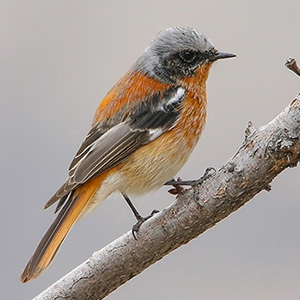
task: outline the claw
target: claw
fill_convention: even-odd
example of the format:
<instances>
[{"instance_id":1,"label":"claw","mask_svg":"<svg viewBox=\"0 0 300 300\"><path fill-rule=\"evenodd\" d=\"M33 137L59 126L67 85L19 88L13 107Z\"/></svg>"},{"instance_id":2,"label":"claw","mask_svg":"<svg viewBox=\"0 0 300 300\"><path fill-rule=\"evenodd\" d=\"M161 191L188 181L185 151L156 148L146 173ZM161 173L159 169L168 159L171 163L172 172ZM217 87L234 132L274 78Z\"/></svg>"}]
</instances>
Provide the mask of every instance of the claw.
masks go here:
<instances>
[{"instance_id":1,"label":"claw","mask_svg":"<svg viewBox=\"0 0 300 300\"><path fill-rule=\"evenodd\" d=\"M170 189L168 192L172 194L178 194L182 193L184 189L180 186L188 185L190 186L194 189L194 193L196 193L196 188L201 185L204 181L211 177L216 171L215 168L211 167L210 167L208 168L207 168L203 176L198 179L194 180L192 180L184 181L179 178L176 180L174 179L165 183L165 185L173 185L174 188ZM194 202L201 207L205 205L195 199L194 198Z\"/></svg>"},{"instance_id":2,"label":"claw","mask_svg":"<svg viewBox=\"0 0 300 300\"><path fill-rule=\"evenodd\" d=\"M165 183L165 185L173 185L175 189L177 186L188 185L193 187L196 185L200 185L206 180L212 176L216 171L215 168L211 167L208 168L207 168L203 176L198 179L194 180L192 180L184 181L179 178L176 180L174 180L174 179ZM173 189L171 189L171 192L173 192ZM181 190L182 192L182 189Z\"/></svg>"},{"instance_id":3,"label":"claw","mask_svg":"<svg viewBox=\"0 0 300 300\"><path fill-rule=\"evenodd\" d=\"M153 210L150 215L145 217L140 216L136 219L138 219L137 223L133 225L132 230L132 234L135 240L137 240L136 234L138 231L140 227L144 222L150 218L155 214L159 212L158 210Z\"/></svg>"}]
</instances>

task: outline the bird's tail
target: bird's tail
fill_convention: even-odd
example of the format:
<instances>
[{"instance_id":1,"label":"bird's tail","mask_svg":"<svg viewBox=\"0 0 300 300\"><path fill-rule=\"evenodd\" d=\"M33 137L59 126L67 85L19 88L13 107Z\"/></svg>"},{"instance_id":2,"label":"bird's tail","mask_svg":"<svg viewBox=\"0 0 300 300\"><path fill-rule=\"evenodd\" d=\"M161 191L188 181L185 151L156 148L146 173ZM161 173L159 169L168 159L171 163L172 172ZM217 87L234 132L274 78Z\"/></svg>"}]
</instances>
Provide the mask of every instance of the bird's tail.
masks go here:
<instances>
[{"instance_id":1,"label":"bird's tail","mask_svg":"<svg viewBox=\"0 0 300 300\"><path fill-rule=\"evenodd\" d=\"M43 270L47 268L55 256L57 252L70 230L87 206L88 202L92 199L100 185L94 183L95 179L90 182L78 188L68 200L62 208L54 221L40 242L36 250L24 270L20 278L21 282L24 283L39 276Z\"/></svg>"}]
</instances>

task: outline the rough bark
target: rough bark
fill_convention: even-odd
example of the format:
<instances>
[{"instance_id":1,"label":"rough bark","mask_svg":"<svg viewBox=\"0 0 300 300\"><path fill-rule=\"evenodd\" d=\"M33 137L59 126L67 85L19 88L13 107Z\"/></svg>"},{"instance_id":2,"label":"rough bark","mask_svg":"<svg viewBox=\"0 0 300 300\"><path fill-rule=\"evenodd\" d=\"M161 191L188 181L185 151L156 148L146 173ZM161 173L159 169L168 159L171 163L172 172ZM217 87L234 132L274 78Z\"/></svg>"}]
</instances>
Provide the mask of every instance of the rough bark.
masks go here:
<instances>
[{"instance_id":1,"label":"rough bark","mask_svg":"<svg viewBox=\"0 0 300 300\"><path fill-rule=\"evenodd\" d=\"M130 231L102 249L96 252L87 260L75 269L48 288L34 299L81 299L102 299L121 285L172 251L196 237L242 206L262 190L270 190L270 182L281 172L286 168L296 166L300 157L300 95L282 112L268 124L255 130L250 123L247 129L245 139L237 153L208 179L203 184L192 189L186 189L178 195L175 202L170 206L154 216L142 225L135 240Z\"/></svg>"}]
</instances>

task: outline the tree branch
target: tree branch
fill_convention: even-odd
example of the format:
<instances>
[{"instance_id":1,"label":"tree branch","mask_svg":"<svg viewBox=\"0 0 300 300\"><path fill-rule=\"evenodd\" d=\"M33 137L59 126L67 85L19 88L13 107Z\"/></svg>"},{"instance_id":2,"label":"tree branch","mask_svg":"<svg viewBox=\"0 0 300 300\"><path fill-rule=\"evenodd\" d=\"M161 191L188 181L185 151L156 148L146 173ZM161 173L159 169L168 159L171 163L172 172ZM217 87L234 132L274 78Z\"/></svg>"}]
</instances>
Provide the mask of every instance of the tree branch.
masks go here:
<instances>
[{"instance_id":1,"label":"tree branch","mask_svg":"<svg viewBox=\"0 0 300 300\"><path fill-rule=\"evenodd\" d=\"M262 190L270 190L270 183L276 176L286 168L296 166L300 158L300 93L283 112L268 124L255 130L250 122L247 129L245 140L236 154L200 186L196 186L192 189L186 189L178 195L175 202L170 206L154 216L142 225L135 240L130 231L102 249L96 252L87 260L36 297L35 300L56 299L102 299L121 285L175 249L187 243L242 206Z\"/></svg>"}]
</instances>

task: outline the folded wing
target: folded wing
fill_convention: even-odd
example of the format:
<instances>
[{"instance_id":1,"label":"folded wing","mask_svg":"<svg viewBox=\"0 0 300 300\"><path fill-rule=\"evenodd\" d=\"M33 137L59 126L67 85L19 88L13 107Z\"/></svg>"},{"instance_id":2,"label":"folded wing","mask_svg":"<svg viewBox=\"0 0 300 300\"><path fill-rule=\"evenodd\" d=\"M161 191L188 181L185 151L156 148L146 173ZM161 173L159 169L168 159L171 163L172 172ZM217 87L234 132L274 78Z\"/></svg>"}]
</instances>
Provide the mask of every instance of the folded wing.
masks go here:
<instances>
[{"instance_id":1,"label":"folded wing","mask_svg":"<svg viewBox=\"0 0 300 300\"><path fill-rule=\"evenodd\" d=\"M97 124L91 129L72 162L69 169L69 178L51 199L46 203L45 208L60 200L55 211L59 210L68 197L78 186L99 175L120 163L140 147L152 141L157 138L163 133L173 128L180 116L185 95L185 90L179 86L169 88L163 93L156 93L140 102L129 111L126 119L118 123L118 119L111 127L107 128L104 123Z\"/></svg>"}]
</instances>

